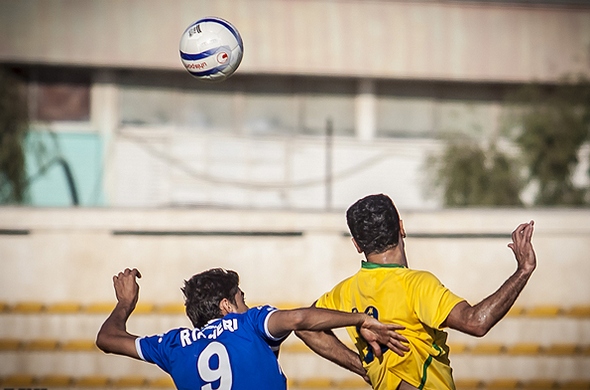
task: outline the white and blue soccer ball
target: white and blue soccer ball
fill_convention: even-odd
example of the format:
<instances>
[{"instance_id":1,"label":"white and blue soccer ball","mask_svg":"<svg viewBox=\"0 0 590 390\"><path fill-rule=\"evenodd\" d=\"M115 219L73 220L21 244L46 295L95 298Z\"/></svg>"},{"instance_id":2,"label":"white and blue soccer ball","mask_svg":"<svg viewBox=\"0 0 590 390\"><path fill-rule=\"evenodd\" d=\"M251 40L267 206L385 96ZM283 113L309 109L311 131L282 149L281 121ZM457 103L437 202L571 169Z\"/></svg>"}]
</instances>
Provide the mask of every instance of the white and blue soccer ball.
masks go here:
<instances>
[{"instance_id":1,"label":"white and blue soccer ball","mask_svg":"<svg viewBox=\"0 0 590 390\"><path fill-rule=\"evenodd\" d=\"M191 75L199 80L210 81L222 81L230 77L237 69L243 57L243 43L239 32L232 24L225 20L217 17L205 17L191 24L183 33L180 40L180 57L184 66Z\"/></svg>"}]
</instances>

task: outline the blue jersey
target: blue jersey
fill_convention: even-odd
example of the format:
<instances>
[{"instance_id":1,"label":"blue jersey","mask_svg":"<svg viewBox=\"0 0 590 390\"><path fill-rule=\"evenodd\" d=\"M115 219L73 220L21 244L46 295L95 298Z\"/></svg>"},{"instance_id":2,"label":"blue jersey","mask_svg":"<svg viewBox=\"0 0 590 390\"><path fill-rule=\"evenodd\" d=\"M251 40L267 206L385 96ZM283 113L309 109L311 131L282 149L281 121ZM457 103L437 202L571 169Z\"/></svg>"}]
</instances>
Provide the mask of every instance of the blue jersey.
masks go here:
<instances>
[{"instance_id":1,"label":"blue jersey","mask_svg":"<svg viewBox=\"0 0 590 390\"><path fill-rule=\"evenodd\" d=\"M277 309L270 306L259 306L241 314L231 313L220 319L213 320L201 329L180 328L171 330L164 334L139 338L136 341L137 352L143 360L156 364L171 376L178 389L195 390L286 390L286 378L282 372L277 359L279 346L285 337L281 339L274 338L269 332L267 326L268 318Z\"/></svg>"}]
</instances>

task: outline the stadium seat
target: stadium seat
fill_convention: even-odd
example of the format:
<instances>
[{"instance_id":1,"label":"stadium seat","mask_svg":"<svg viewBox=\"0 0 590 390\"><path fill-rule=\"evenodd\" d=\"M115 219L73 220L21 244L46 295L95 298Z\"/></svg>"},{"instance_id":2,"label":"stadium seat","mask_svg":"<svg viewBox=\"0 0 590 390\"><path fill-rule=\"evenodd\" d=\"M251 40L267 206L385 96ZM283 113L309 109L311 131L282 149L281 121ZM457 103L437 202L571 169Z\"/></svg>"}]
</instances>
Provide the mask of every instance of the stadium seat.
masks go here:
<instances>
[{"instance_id":1,"label":"stadium seat","mask_svg":"<svg viewBox=\"0 0 590 390\"><path fill-rule=\"evenodd\" d=\"M98 351L94 340L69 340L61 343L60 349L64 351L82 351L80 352L87 351L85 352L94 351Z\"/></svg>"},{"instance_id":2,"label":"stadium seat","mask_svg":"<svg viewBox=\"0 0 590 390\"><path fill-rule=\"evenodd\" d=\"M19 340L13 339L0 339L0 351L15 351L20 349L23 343Z\"/></svg>"},{"instance_id":3,"label":"stadium seat","mask_svg":"<svg viewBox=\"0 0 590 390\"><path fill-rule=\"evenodd\" d=\"M590 306L586 305L578 305L572 307L565 311L565 314L569 316L583 318L590 318Z\"/></svg>"},{"instance_id":4,"label":"stadium seat","mask_svg":"<svg viewBox=\"0 0 590 390\"><path fill-rule=\"evenodd\" d=\"M499 354L503 352L504 352L504 346L500 344L492 343L480 343L482 344L477 344L473 346L470 350L471 353L476 354Z\"/></svg>"},{"instance_id":5,"label":"stadium seat","mask_svg":"<svg viewBox=\"0 0 590 390\"><path fill-rule=\"evenodd\" d=\"M466 379L459 379L455 380L455 384L457 389L460 390L466 390L477 389L482 385L482 381L478 379L464 378Z\"/></svg>"},{"instance_id":6,"label":"stadium seat","mask_svg":"<svg viewBox=\"0 0 590 390\"><path fill-rule=\"evenodd\" d=\"M504 389L515 389L519 388L520 384L520 383L517 379L509 378L505 378L503 379L494 379L490 380L485 384L485 388L489 390Z\"/></svg>"},{"instance_id":7,"label":"stadium seat","mask_svg":"<svg viewBox=\"0 0 590 390\"><path fill-rule=\"evenodd\" d=\"M320 389L332 389L333 385L331 378L306 378L308 379L295 380L295 387L301 388Z\"/></svg>"},{"instance_id":8,"label":"stadium seat","mask_svg":"<svg viewBox=\"0 0 590 390\"><path fill-rule=\"evenodd\" d=\"M449 345L451 355L452 354L460 354L465 353L469 351L469 346L465 344L456 344L454 343Z\"/></svg>"},{"instance_id":9,"label":"stadium seat","mask_svg":"<svg viewBox=\"0 0 590 390\"><path fill-rule=\"evenodd\" d=\"M562 309L560 306L552 305L543 305L541 306L537 306L530 308L526 310L526 315L532 317L556 317L562 313Z\"/></svg>"},{"instance_id":10,"label":"stadium seat","mask_svg":"<svg viewBox=\"0 0 590 390\"><path fill-rule=\"evenodd\" d=\"M69 302L62 302L58 303L48 304L46 307L46 312L49 313L60 314L64 314L77 313L81 311L82 307L81 303Z\"/></svg>"},{"instance_id":11,"label":"stadium seat","mask_svg":"<svg viewBox=\"0 0 590 390\"><path fill-rule=\"evenodd\" d=\"M281 346L281 352L288 353L306 353L311 352L311 349L306 345L302 342L290 342Z\"/></svg>"},{"instance_id":12,"label":"stadium seat","mask_svg":"<svg viewBox=\"0 0 590 390\"><path fill-rule=\"evenodd\" d=\"M54 339L40 339L36 340L32 340L24 343L23 342L22 349L28 351L50 351L57 350L59 345L58 341Z\"/></svg>"},{"instance_id":13,"label":"stadium seat","mask_svg":"<svg viewBox=\"0 0 590 390\"><path fill-rule=\"evenodd\" d=\"M370 387L362 378L358 377L352 377L354 378L349 378L340 380L335 382L335 386L333 387L340 389L350 389L365 388L370 389Z\"/></svg>"},{"instance_id":14,"label":"stadium seat","mask_svg":"<svg viewBox=\"0 0 590 390\"><path fill-rule=\"evenodd\" d=\"M543 352L549 355L554 355L563 356L576 354L579 350L578 346L574 344L553 344L543 349Z\"/></svg>"},{"instance_id":15,"label":"stadium seat","mask_svg":"<svg viewBox=\"0 0 590 390\"><path fill-rule=\"evenodd\" d=\"M507 316L513 317L518 316L524 315L523 314L525 313L525 309L522 307L514 306L508 311Z\"/></svg>"},{"instance_id":16,"label":"stadium seat","mask_svg":"<svg viewBox=\"0 0 590 390\"><path fill-rule=\"evenodd\" d=\"M168 376L164 377L162 377L154 379L148 380L147 385L148 387L153 388L175 388L175 386L173 380Z\"/></svg>"},{"instance_id":17,"label":"stadium seat","mask_svg":"<svg viewBox=\"0 0 590 390\"><path fill-rule=\"evenodd\" d=\"M45 309L45 305L40 302L20 302L15 304L9 308L9 312L16 314L34 314L41 313Z\"/></svg>"},{"instance_id":18,"label":"stadium seat","mask_svg":"<svg viewBox=\"0 0 590 390\"><path fill-rule=\"evenodd\" d=\"M83 312L85 312L91 314L107 314L111 313L116 303L114 302L99 302L97 303L92 303L87 305L82 308Z\"/></svg>"},{"instance_id":19,"label":"stadium seat","mask_svg":"<svg viewBox=\"0 0 590 390\"><path fill-rule=\"evenodd\" d=\"M64 387L68 387L72 385L74 381L70 376L62 375L49 375L47 376L41 377L36 381L37 385L47 388Z\"/></svg>"},{"instance_id":20,"label":"stadium seat","mask_svg":"<svg viewBox=\"0 0 590 390\"><path fill-rule=\"evenodd\" d=\"M139 388L143 387L147 382L146 378L138 376L130 376L128 377L124 377L118 378L112 381L112 386L119 388L131 388L129 387Z\"/></svg>"},{"instance_id":21,"label":"stadium seat","mask_svg":"<svg viewBox=\"0 0 590 390\"><path fill-rule=\"evenodd\" d=\"M6 302L0 301L0 313L6 312L8 310L9 306Z\"/></svg>"},{"instance_id":22,"label":"stadium seat","mask_svg":"<svg viewBox=\"0 0 590 390\"><path fill-rule=\"evenodd\" d=\"M143 302L144 303L141 302L137 303L136 307L133 313L136 314L152 314L155 310L155 305L151 303Z\"/></svg>"},{"instance_id":23,"label":"stadium seat","mask_svg":"<svg viewBox=\"0 0 590 390\"><path fill-rule=\"evenodd\" d=\"M3 387L7 388L10 387L31 387L34 382L34 378L32 375L24 374L16 374L10 375L5 377L1 382Z\"/></svg>"},{"instance_id":24,"label":"stadium seat","mask_svg":"<svg viewBox=\"0 0 590 390\"><path fill-rule=\"evenodd\" d=\"M554 389L557 387L557 383L555 380L547 379L535 379L524 382L521 388L523 389L530 390L545 390Z\"/></svg>"},{"instance_id":25,"label":"stadium seat","mask_svg":"<svg viewBox=\"0 0 590 390\"><path fill-rule=\"evenodd\" d=\"M513 355L533 355L538 354L541 350L541 345L533 343L520 343L513 345L506 348L508 354Z\"/></svg>"},{"instance_id":26,"label":"stadium seat","mask_svg":"<svg viewBox=\"0 0 590 390\"><path fill-rule=\"evenodd\" d=\"M161 314L185 314L185 308L184 304L180 303L166 303L168 304L157 305L155 308L155 312Z\"/></svg>"},{"instance_id":27,"label":"stadium seat","mask_svg":"<svg viewBox=\"0 0 590 390\"><path fill-rule=\"evenodd\" d=\"M110 382L109 378L105 376L99 375L92 375L84 377L78 378L74 381L75 387L80 388L85 388L83 387L92 388L96 388L105 387L109 386Z\"/></svg>"},{"instance_id":28,"label":"stadium seat","mask_svg":"<svg viewBox=\"0 0 590 390\"><path fill-rule=\"evenodd\" d=\"M590 389L590 380L585 380L582 379L578 380L574 380L562 382L558 383L558 389L563 390L582 390L582 389L586 390Z\"/></svg>"}]
</instances>

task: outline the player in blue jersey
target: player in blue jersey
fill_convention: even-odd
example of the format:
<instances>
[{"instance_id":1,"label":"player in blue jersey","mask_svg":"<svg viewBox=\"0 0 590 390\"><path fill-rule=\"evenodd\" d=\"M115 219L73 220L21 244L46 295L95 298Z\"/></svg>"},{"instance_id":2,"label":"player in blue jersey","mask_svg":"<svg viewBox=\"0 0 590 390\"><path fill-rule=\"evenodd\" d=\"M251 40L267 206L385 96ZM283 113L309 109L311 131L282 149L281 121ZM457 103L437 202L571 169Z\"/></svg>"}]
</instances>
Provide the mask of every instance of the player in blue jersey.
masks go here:
<instances>
[{"instance_id":1,"label":"player in blue jersey","mask_svg":"<svg viewBox=\"0 0 590 390\"><path fill-rule=\"evenodd\" d=\"M401 354L408 348L401 343L408 341L395 332L404 328L394 324L383 324L363 313L351 313L315 308L305 308L290 310L279 310L268 305L249 309L244 300L244 294L239 287L239 277L237 272L216 268L195 275L187 281L182 289L185 296L186 313L195 328L178 328L159 335L143 337L134 336L126 331L126 323L138 300L139 286L136 279L142 277L137 269L127 269L112 278L118 303L102 326L97 336L97 346L105 352L127 356L156 364L171 376L178 389L221 390L286 390L286 379L277 360L279 345L294 330L324 330L348 326L356 326L365 340L377 351L381 350L380 343Z\"/></svg>"}]
</instances>

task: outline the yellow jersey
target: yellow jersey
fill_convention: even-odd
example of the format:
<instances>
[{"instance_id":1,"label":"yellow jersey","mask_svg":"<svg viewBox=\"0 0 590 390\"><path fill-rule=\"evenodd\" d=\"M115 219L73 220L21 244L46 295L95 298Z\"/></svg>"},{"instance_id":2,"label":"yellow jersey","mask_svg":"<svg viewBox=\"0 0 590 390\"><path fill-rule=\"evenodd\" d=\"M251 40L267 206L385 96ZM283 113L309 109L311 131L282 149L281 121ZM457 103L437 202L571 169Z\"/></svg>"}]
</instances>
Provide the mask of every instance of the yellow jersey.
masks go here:
<instances>
[{"instance_id":1,"label":"yellow jersey","mask_svg":"<svg viewBox=\"0 0 590 390\"><path fill-rule=\"evenodd\" d=\"M396 389L402 380L420 389L434 390L455 389L449 357L449 349L446 344L447 334L439 329L455 305L464 300L451 292L431 273L426 271L412 270L397 264L377 264L363 261L361 269L354 275L337 284L331 291L323 295L316 303L317 307L353 312L365 312L385 323L396 323L406 328L398 332L408 338L410 351L403 358L384 347L382 358L376 359L373 353L354 327L346 328L358 351L375 390Z\"/></svg>"}]
</instances>

